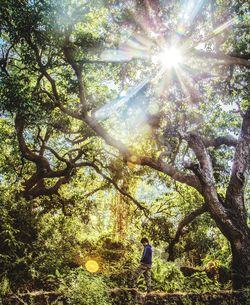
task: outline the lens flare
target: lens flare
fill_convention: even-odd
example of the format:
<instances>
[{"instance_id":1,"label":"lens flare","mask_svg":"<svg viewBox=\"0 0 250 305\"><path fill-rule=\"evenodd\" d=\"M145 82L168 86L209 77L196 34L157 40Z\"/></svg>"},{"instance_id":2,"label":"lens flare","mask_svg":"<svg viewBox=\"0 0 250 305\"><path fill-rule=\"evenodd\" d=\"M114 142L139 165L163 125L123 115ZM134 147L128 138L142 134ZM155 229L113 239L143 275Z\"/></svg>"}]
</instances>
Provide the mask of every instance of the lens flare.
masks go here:
<instances>
[{"instance_id":1,"label":"lens flare","mask_svg":"<svg viewBox=\"0 0 250 305\"><path fill-rule=\"evenodd\" d=\"M138 160L137 156L133 155L130 157L130 161L133 162L137 162L137 158Z\"/></svg>"},{"instance_id":2,"label":"lens flare","mask_svg":"<svg viewBox=\"0 0 250 305\"><path fill-rule=\"evenodd\" d=\"M88 271L92 273L94 273L98 271L99 270L99 266L97 262L93 260L88 260L85 264L85 266L87 270Z\"/></svg>"}]
</instances>

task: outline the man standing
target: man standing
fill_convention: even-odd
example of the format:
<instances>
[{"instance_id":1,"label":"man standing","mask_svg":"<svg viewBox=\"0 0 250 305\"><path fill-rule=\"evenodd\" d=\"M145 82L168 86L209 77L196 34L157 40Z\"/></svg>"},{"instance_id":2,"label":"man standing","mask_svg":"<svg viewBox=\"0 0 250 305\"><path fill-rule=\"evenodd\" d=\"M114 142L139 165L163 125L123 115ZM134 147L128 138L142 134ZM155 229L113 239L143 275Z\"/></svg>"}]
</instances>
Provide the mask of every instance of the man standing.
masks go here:
<instances>
[{"instance_id":1,"label":"man standing","mask_svg":"<svg viewBox=\"0 0 250 305\"><path fill-rule=\"evenodd\" d=\"M147 292L150 292L151 290L151 278L152 258L152 248L150 244L149 246L149 242L148 239L144 237L144 238L141 239L141 242L144 247L143 253L140 262L140 264L132 277L132 288L139 277L142 273L144 276L147 288Z\"/></svg>"}]
</instances>

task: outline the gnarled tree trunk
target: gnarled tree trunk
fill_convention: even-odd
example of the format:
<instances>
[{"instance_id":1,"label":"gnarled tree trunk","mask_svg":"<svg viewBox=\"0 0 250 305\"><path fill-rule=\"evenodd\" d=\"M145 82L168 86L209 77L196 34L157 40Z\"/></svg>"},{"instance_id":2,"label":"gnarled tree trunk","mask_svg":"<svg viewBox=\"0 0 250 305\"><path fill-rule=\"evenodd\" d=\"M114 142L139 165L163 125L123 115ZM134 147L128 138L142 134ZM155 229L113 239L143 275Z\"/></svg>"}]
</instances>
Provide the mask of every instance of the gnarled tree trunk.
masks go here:
<instances>
[{"instance_id":1,"label":"gnarled tree trunk","mask_svg":"<svg viewBox=\"0 0 250 305\"><path fill-rule=\"evenodd\" d=\"M204 198L209 212L211 216L215 221L220 230L229 241L231 245L232 255L232 274L233 288L238 289L250 286L250 230L247 223L247 213L244 202L244 190L246 186L247 175L250 165L250 108L244 113L241 132L236 146L230 180L224 201L218 196L214 182L213 173L213 168L211 160L203 140L198 134L190 134L187 139L190 147L194 152L199 162L199 168L194 172L201 182L201 188L200 192Z\"/></svg>"},{"instance_id":2,"label":"gnarled tree trunk","mask_svg":"<svg viewBox=\"0 0 250 305\"><path fill-rule=\"evenodd\" d=\"M233 289L238 290L238 289L250 287L250 234L246 232L246 233L241 239L234 242L235 243L231 242L232 256L232 279Z\"/></svg>"}]
</instances>

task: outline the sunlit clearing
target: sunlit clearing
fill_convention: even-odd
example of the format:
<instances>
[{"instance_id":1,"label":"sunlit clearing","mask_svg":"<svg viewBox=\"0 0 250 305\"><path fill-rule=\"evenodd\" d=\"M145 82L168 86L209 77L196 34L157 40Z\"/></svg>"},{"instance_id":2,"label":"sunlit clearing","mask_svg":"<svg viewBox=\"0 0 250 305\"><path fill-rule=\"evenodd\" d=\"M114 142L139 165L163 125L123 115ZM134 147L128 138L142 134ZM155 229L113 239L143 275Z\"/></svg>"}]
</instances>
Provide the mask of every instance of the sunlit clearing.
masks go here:
<instances>
[{"instance_id":1,"label":"sunlit clearing","mask_svg":"<svg viewBox=\"0 0 250 305\"><path fill-rule=\"evenodd\" d=\"M163 65L163 66L168 67L176 67L182 61L182 57L181 53L178 49L174 48L169 48L171 49L166 49L157 56L154 56L153 61Z\"/></svg>"},{"instance_id":2,"label":"sunlit clearing","mask_svg":"<svg viewBox=\"0 0 250 305\"><path fill-rule=\"evenodd\" d=\"M85 264L85 266L87 270L88 271L92 273L94 273L98 271L99 270L99 266L97 262L93 260L88 260Z\"/></svg>"}]
</instances>

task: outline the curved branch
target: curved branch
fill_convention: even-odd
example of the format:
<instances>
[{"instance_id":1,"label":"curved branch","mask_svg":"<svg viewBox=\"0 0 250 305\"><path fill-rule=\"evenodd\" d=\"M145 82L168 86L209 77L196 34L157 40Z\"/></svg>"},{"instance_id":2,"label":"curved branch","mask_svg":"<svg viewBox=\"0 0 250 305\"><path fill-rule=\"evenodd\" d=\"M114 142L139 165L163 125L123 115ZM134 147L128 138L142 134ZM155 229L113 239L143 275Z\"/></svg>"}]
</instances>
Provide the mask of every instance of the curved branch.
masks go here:
<instances>
[{"instance_id":1,"label":"curved branch","mask_svg":"<svg viewBox=\"0 0 250 305\"><path fill-rule=\"evenodd\" d=\"M69 174L59 179L58 180L52 187L46 188L43 184L42 186L38 184L28 192L25 196L28 199L33 199L38 197L42 195L48 195L46 196L57 194L60 187L64 184L68 183L70 179L70 175Z\"/></svg>"},{"instance_id":2,"label":"curved branch","mask_svg":"<svg viewBox=\"0 0 250 305\"><path fill-rule=\"evenodd\" d=\"M87 109L87 102L85 94L84 86L83 82L82 71L81 67L78 65L74 59L74 49L72 45L71 47L72 42L71 44L69 37L67 35L65 42L65 44L63 48L64 55L68 63L70 64L76 75L78 82L79 95L81 106L81 110L83 114L86 113Z\"/></svg>"},{"instance_id":3,"label":"curved branch","mask_svg":"<svg viewBox=\"0 0 250 305\"><path fill-rule=\"evenodd\" d=\"M250 172L250 107L244 115L242 124L241 133L239 137L238 143L236 147L235 153L230 180L226 195L226 203L227 207L232 208L236 210L240 213L242 219L246 224L247 220L246 218L247 216L246 209L244 203L244 191L246 178L246 174Z\"/></svg>"},{"instance_id":4,"label":"curved branch","mask_svg":"<svg viewBox=\"0 0 250 305\"><path fill-rule=\"evenodd\" d=\"M19 148L21 152L23 157L37 165L37 167L41 167L46 169L46 171L50 171L51 169L49 163L46 158L45 158L41 155L37 155L29 149L26 143L23 135L24 129L24 123L25 125L24 119L20 116L22 115L17 114L15 120L15 128L17 133L17 137L19 145Z\"/></svg>"},{"instance_id":5,"label":"curved branch","mask_svg":"<svg viewBox=\"0 0 250 305\"><path fill-rule=\"evenodd\" d=\"M247 60L247 59L235 57L228 55L220 53L221 54L215 53L213 53L200 50L194 50L192 51L195 56L203 58L207 58L219 60L223 61L223 64L228 65L241 65L246 67L250 67L250 61Z\"/></svg>"},{"instance_id":6,"label":"curved branch","mask_svg":"<svg viewBox=\"0 0 250 305\"><path fill-rule=\"evenodd\" d=\"M201 192L201 185L199 180L195 175L187 174L182 173L184 172L179 171L173 166L166 163L161 160L154 160L148 157L142 156L140 156L135 159L137 160L132 162L132 163L149 166L150 167L166 174L172 178L176 181L189 185Z\"/></svg>"},{"instance_id":7,"label":"curved branch","mask_svg":"<svg viewBox=\"0 0 250 305\"><path fill-rule=\"evenodd\" d=\"M174 167L166 163L161 160L154 160L148 157L143 156L139 156L132 160L130 159L133 155L126 145L124 145L121 141L117 140L110 135L95 118L87 115L81 116L77 115L77 116L63 107L59 106L64 113L74 117L75 118L82 120L99 136L109 145L118 149L125 161L129 161L136 164L141 165L145 165L155 169L164 173L171 177L175 180L179 182L184 183L195 188L199 191L201 191L201 186L199 180L195 175L191 175L185 174L179 171Z\"/></svg>"},{"instance_id":8,"label":"curved branch","mask_svg":"<svg viewBox=\"0 0 250 305\"><path fill-rule=\"evenodd\" d=\"M202 140L206 148L207 147L212 147L217 148L223 145L235 147L237 145L238 141L235 137L229 135L227 136L221 136L214 139L209 139L202 137Z\"/></svg>"},{"instance_id":9,"label":"curved branch","mask_svg":"<svg viewBox=\"0 0 250 305\"><path fill-rule=\"evenodd\" d=\"M41 142L42 143L39 153L39 155L44 155L46 143L47 143L50 137L50 133L48 129L47 129L45 134L44 139L40 136L41 129L39 127L38 138Z\"/></svg>"},{"instance_id":10,"label":"curved branch","mask_svg":"<svg viewBox=\"0 0 250 305\"><path fill-rule=\"evenodd\" d=\"M98 135L105 140L106 143L118 149L125 159L129 158L132 154L125 144L124 146L124 144L121 141L117 140L108 134L108 133L99 123L96 119L87 115L85 115L83 119L85 123L95 131L97 135Z\"/></svg>"},{"instance_id":11,"label":"curved branch","mask_svg":"<svg viewBox=\"0 0 250 305\"><path fill-rule=\"evenodd\" d=\"M240 233L238 227L233 223L228 210L221 202L219 198L214 184L213 169L211 160L208 152L202 140L201 136L194 134L189 134L186 138L190 148L193 150L199 162L199 174L200 180L202 184L202 194L204 197L207 204L208 209L223 234L228 238L237 237Z\"/></svg>"},{"instance_id":12,"label":"curved branch","mask_svg":"<svg viewBox=\"0 0 250 305\"><path fill-rule=\"evenodd\" d=\"M205 146L201 136L195 133L190 133L185 137L187 141L189 146L194 152L199 163L199 167L200 173L199 177L202 184L204 185L211 186L214 184L213 173L213 169L211 160L207 150Z\"/></svg>"},{"instance_id":13,"label":"curved branch","mask_svg":"<svg viewBox=\"0 0 250 305\"><path fill-rule=\"evenodd\" d=\"M44 148L48 150L60 161L65 163L69 165L70 163L70 161L60 156L55 150L48 146L44 146Z\"/></svg>"},{"instance_id":14,"label":"curved branch","mask_svg":"<svg viewBox=\"0 0 250 305\"><path fill-rule=\"evenodd\" d=\"M168 261L174 261L174 248L175 244L179 242L180 237L184 234L183 229L186 226L190 223L196 218L206 212L207 212L207 206L208 205L204 204L203 205L194 211L187 215L185 217L180 223L178 226L175 236L171 241L167 249L165 250L167 250L169 254Z\"/></svg>"}]
</instances>

